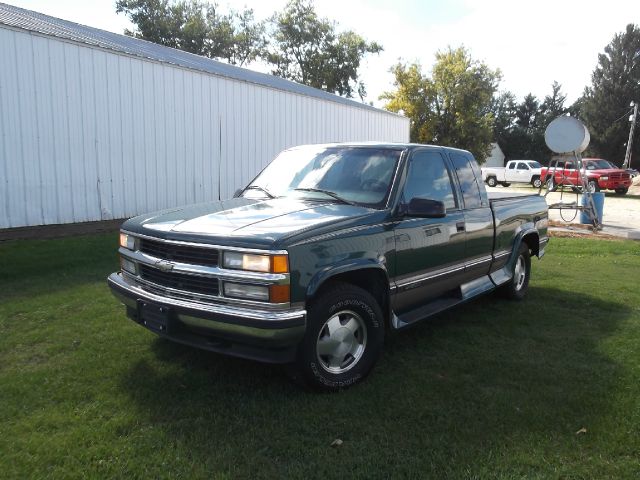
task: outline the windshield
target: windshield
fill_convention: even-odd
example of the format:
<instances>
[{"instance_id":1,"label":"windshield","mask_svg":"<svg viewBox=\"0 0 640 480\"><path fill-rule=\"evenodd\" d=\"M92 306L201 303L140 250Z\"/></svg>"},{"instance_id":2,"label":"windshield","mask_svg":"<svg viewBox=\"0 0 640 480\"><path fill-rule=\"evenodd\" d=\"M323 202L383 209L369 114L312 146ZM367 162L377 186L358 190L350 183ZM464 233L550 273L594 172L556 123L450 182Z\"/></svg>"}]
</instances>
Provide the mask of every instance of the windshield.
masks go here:
<instances>
[{"instance_id":1,"label":"windshield","mask_svg":"<svg viewBox=\"0 0 640 480\"><path fill-rule=\"evenodd\" d=\"M607 169L618 168L606 160L600 159L598 160L590 160L584 161L586 170Z\"/></svg>"},{"instance_id":2,"label":"windshield","mask_svg":"<svg viewBox=\"0 0 640 480\"><path fill-rule=\"evenodd\" d=\"M280 197L300 197L354 203L377 208L383 208L389 193L393 176L402 151L380 148L336 147L316 147L312 146L292 149L283 152L271 162L245 190L242 195L249 198Z\"/></svg>"},{"instance_id":3,"label":"windshield","mask_svg":"<svg viewBox=\"0 0 640 480\"><path fill-rule=\"evenodd\" d=\"M542 165L536 161L530 161L526 163L528 163L530 167L535 169L542 168Z\"/></svg>"}]
</instances>

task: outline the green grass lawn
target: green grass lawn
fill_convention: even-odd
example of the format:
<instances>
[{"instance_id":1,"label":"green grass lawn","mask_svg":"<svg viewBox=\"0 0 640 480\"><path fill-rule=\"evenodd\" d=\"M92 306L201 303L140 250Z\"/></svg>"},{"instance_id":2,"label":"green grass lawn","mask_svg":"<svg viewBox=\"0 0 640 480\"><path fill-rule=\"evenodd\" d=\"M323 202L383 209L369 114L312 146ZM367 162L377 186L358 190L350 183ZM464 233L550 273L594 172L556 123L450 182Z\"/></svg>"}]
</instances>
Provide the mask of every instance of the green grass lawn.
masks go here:
<instances>
[{"instance_id":1,"label":"green grass lawn","mask_svg":"<svg viewBox=\"0 0 640 480\"><path fill-rule=\"evenodd\" d=\"M513 303L490 295L442 315L407 332L389 336L385 353L372 375L362 384L338 394L309 394L291 384L280 368L216 355L163 341L125 318L123 307L110 295L104 278L117 267L115 233L57 240L0 243L0 478L13 478L420 478L640 478L640 243L553 238L543 261L534 260L530 294L525 302ZM344 442L339 448L329 446L337 438Z\"/></svg>"}]
</instances>

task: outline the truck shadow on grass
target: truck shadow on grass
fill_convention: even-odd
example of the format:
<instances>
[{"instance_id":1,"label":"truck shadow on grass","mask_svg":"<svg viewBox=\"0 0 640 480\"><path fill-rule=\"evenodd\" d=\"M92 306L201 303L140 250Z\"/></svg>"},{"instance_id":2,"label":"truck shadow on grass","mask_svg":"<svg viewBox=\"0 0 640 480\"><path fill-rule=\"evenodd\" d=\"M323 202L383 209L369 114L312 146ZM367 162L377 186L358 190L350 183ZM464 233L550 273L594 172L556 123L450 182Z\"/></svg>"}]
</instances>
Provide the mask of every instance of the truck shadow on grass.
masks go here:
<instances>
[{"instance_id":1,"label":"truck shadow on grass","mask_svg":"<svg viewBox=\"0 0 640 480\"><path fill-rule=\"evenodd\" d=\"M338 394L316 395L293 386L277 367L210 354L158 339L152 344L155 360L135 363L122 380L122 386L137 406L141 425L157 425L167 443L166 457L186 458L198 468L191 473L237 477L321 476L412 477L494 477L501 470L524 476L538 474L555 461L553 476L569 473L589 475L589 467L575 452L590 438L575 432L599 424L609 413L621 372L619 365L603 353L602 344L632 312L625 306L588 295L578 295L566 290L532 287L526 302L509 302L488 296L438 316L406 332L389 335L386 350L373 374L362 384ZM337 437L344 442L339 449L329 447ZM179 462L170 467L180 472Z\"/></svg>"}]
</instances>

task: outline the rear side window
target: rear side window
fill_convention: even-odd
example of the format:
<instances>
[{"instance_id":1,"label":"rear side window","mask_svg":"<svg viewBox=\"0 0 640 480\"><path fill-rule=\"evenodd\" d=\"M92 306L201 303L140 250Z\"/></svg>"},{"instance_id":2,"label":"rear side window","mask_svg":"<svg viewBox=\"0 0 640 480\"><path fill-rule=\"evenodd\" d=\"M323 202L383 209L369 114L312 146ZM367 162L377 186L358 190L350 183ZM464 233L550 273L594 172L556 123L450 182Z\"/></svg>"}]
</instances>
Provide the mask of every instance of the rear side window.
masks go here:
<instances>
[{"instance_id":1,"label":"rear side window","mask_svg":"<svg viewBox=\"0 0 640 480\"><path fill-rule=\"evenodd\" d=\"M425 150L418 150L412 156L408 168L407 178L403 193L403 199L406 204L413 198L418 197L435 200L443 202L447 210L452 210L457 208L450 177L443 158L438 152Z\"/></svg>"},{"instance_id":2,"label":"rear side window","mask_svg":"<svg viewBox=\"0 0 640 480\"><path fill-rule=\"evenodd\" d=\"M479 187L478 180L480 172L476 162L472 157L456 153L450 155L460 186L464 202L465 209L477 208L487 204L486 194L482 195L485 191Z\"/></svg>"},{"instance_id":3,"label":"rear side window","mask_svg":"<svg viewBox=\"0 0 640 480\"><path fill-rule=\"evenodd\" d=\"M510 163L508 168L510 169L514 169L516 164L514 163Z\"/></svg>"}]
</instances>

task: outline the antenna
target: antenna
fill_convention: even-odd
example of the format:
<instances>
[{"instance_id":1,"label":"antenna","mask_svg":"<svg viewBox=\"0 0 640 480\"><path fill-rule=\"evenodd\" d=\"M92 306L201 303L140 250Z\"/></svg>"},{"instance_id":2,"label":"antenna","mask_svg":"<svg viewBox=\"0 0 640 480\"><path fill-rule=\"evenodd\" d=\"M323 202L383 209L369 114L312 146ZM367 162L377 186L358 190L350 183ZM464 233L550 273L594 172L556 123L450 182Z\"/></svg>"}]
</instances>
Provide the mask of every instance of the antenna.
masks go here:
<instances>
[{"instance_id":1,"label":"antenna","mask_svg":"<svg viewBox=\"0 0 640 480\"><path fill-rule=\"evenodd\" d=\"M545 131L545 142L549 149L558 154L565 155L572 154L575 160L575 168L579 175L583 197L583 205L578 205L577 198L575 202L563 203L564 184L572 185L571 181L566 181L564 165L560 174L561 178L559 185L561 193L561 202L549 205L549 209L559 209L562 219L562 210L565 209L578 211L584 211L589 217L594 229L602 229L592 194L588 192L588 180L583 166L581 154L588 147L590 140L589 131L583 123L575 117L561 116L553 120L547 127ZM557 158L550 163L548 172L551 172L551 185L555 184L556 174L558 170L558 160ZM549 185L545 197L551 191Z\"/></svg>"}]
</instances>

